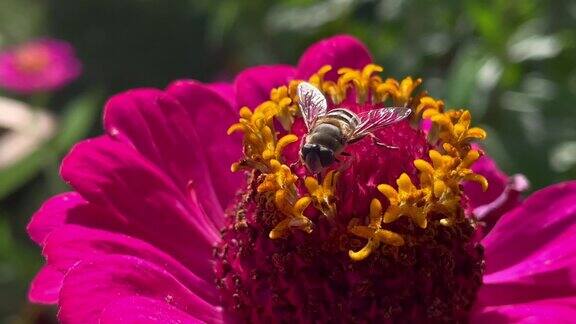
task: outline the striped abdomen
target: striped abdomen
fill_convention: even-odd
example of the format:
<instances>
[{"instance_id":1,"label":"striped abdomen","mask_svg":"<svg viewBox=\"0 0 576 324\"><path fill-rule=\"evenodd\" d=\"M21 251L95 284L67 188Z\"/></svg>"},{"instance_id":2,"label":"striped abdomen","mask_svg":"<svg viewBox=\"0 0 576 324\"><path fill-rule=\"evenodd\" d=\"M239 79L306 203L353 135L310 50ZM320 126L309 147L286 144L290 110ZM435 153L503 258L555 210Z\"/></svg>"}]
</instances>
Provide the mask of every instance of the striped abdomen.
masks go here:
<instances>
[{"instance_id":1,"label":"striped abdomen","mask_svg":"<svg viewBox=\"0 0 576 324\"><path fill-rule=\"evenodd\" d=\"M339 108L329 111L326 115L319 117L315 124L315 125L309 133L306 139L306 143L321 145L333 151L337 154L343 150L350 136L359 122L355 114L345 109Z\"/></svg>"}]
</instances>

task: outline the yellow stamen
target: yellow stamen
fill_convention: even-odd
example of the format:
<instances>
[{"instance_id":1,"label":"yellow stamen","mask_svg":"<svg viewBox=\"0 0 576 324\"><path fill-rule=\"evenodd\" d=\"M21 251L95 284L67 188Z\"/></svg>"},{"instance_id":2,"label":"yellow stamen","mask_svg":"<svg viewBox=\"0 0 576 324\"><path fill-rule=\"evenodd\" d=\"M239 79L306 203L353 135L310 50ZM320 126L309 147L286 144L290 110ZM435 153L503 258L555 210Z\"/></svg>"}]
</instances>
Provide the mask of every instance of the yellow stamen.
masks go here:
<instances>
[{"instance_id":1,"label":"yellow stamen","mask_svg":"<svg viewBox=\"0 0 576 324\"><path fill-rule=\"evenodd\" d=\"M311 202L311 198L306 196L301 198L292 206L290 204L286 204L287 199L284 192L281 193L276 195L276 200L280 200L277 205L281 211L287 215L285 219L279 223L270 231L269 236L270 239L276 239L284 237L288 234L291 229L295 228L311 234L313 226L312 222L307 217L303 215L304 210L308 207Z\"/></svg>"},{"instance_id":2,"label":"yellow stamen","mask_svg":"<svg viewBox=\"0 0 576 324\"><path fill-rule=\"evenodd\" d=\"M330 65L326 65L321 67L318 72L314 74L309 78L309 82L316 87L326 94L327 97L335 104L339 104L346 98L347 85L342 86L342 81L335 82L329 80L325 80L325 74L332 70L332 68Z\"/></svg>"},{"instance_id":3,"label":"yellow stamen","mask_svg":"<svg viewBox=\"0 0 576 324\"><path fill-rule=\"evenodd\" d=\"M417 87L423 82L419 78L415 80L410 77L408 77L399 82L394 79L386 79L383 83L375 84L374 89L376 97L379 101L385 101L388 97L392 97L395 105L404 105L410 102L412 98L412 94L416 87Z\"/></svg>"},{"instance_id":4,"label":"yellow stamen","mask_svg":"<svg viewBox=\"0 0 576 324\"><path fill-rule=\"evenodd\" d=\"M420 189L415 186L408 175L404 173L397 179L398 191L386 184L382 184L377 187L380 192L388 198L390 204L383 217L384 223L390 223L395 221L402 216L408 217L421 228L426 228L427 224L427 219L428 209L423 207L430 206L431 200L431 193L429 188Z\"/></svg>"},{"instance_id":5,"label":"yellow stamen","mask_svg":"<svg viewBox=\"0 0 576 324\"><path fill-rule=\"evenodd\" d=\"M339 77L338 83L340 86L346 89L351 86L355 87L357 100L358 103L363 103L367 100L370 89L375 85L381 83L381 78L377 75L373 74L384 71L382 67L374 64L369 64L361 70L346 68L342 68L338 70Z\"/></svg>"},{"instance_id":6,"label":"yellow stamen","mask_svg":"<svg viewBox=\"0 0 576 324\"><path fill-rule=\"evenodd\" d=\"M314 74L309 78L309 82L316 87L320 89L322 89L322 85L324 84L325 80L324 78L325 74L332 70L332 67L329 65L325 65L320 68L318 72Z\"/></svg>"},{"instance_id":7,"label":"yellow stamen","mask_svg":"<svg viewBox=\"0 0 576 324\"><path fill-rule=\"evenodd\" d=\"M368 226L358 225L359 221L358 219L353 219L349 225L349 230L351 233L368 240L365 246L360 251L349 251L349 257L355 261L360 261L364 259L380 246L381 243L394 246L400 246L404 245L404 239L399 234L381 228L383 219L381 202L377 199L373 199L370 205L369 224Z\"/></svg>"},{"instance_id":8,"label":"yellow stamen","mask_svg":"<svg viewBox=\"0 0 576 324\"><path fill-rule=\"evenodd\" d=\"M335 190L339 175L339 173L332 170L326 176L323 181L322 185L320 185L317 179L310 176L305 178L305 185L313 200L314 206L319 210L327 217L334 218L336 214Z\"/></svg>"},{"instance_id":9,"label":"yellow stamen","mask_svg":"<svg viewBox=\"0 0 576 324\"><path fill-rule=\"evenodd\" d=\"M437 100L429 96L425 96L421 98L420 97L420 101L415 111L414 116L418 117L419 116L429 110L432 110L432 112L437 113L442 113L444 110L444 102L441 100Z\"/></svg>"},{"instance_id":10,"label":"yellow stamen","mask_svg":"<svg viewBox=\"0 0 576 324\"><path fill-rule=\"evenodd\" d=\"M273 159L280 161L283 149L289 144L297 141L298 137L293 134L284 135L279 141L277 138L272 120L276 116L280 113L279 109L280 105L272 101L267 101L257 107L252 113L248 107L243 107L240 111L240 122L233 124L227 131L229 135L235 132L244 132L244 153L247 159L255 162L248 165L259 166L260 172L266 172L270 166L269 162ZM286 87L281 87L271 91L283 105L292 101L288 98L278 99L287 95L288 91ZM237 164L232 170L239 170ZM293 111L287 108L289 113Z\"/></svg>"},{"instance_id":11,"label":"yellow stamen","mask_svg":"<svg viewBox=\"0 0 576 324\"><path fill-rule=\"evenodd\" d=\"M288 145L297 141L298 141L298 137L296 135L292 134L288 134L288 135L283 136L278 142L275 149L275 158L279 160L283 151L286 147Z\"/></svg>"},{"instance_id":12,"label":"yellow stamen","mask_svg":"<svg viewBox=\"0 0 576 324\"><path fill-rule=\"evenodd\" d=\"M483 140L486 136L486 132L482 129L478 127L470 127L471 123L471 113L467 110L462 110L442 112L432 109L428 109L423 112L423 118L431 120L438 128L438 137L441 141L450 145L455 148L454 152L458 152L458 156L462 157L465 156L469 149L470 142L474 140Z\"/></svg>"},{"instance_id":13,"label":"yellow stamen","mask_svg":"<svg viewBox=\"0 0 576 324\"><path fill-rule=\"evenodd\" d=\"M275 116L280 122L282 126L285 130L290 130L291 127L294 121L294 116L298 114L299 110L298 106L295 102L291 96L289 92L289 87L285 86L280 86L282 87L275 88L271 90L270 98L270 102L274 104L276 111Z\"/></svg>"},{"instance_id":14,"label":"yellow stamen","mask_svg":"<svg viewBox=\"0 0 576 324\"><path fill-rule=\"evenodd\" d=\"M263 182L258 186L257 191L261 193L268 192L277 191L281 189L287 189L297 181L297 176L293 175L289 167L280 163L279 161L275 160L271 160L270 163L271 170L269 171L272 173L265 174Z\"/></svg>"}]
</instances>

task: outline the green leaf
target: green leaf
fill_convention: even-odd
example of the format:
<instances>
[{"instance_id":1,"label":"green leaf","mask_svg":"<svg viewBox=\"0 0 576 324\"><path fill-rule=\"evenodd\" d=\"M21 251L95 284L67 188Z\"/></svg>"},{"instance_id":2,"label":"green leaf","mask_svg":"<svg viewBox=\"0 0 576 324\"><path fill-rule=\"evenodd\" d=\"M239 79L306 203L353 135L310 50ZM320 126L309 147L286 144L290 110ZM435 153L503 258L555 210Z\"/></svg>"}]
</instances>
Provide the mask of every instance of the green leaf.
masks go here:
<instances>
[{"instance_id":1,"label":"green leaf","mask_svg":"<svg viewBox=\"0 0 576 324\"><path fill-rule=\"evenodd\" d=\"M4 198L31 179L42 167L46 157L50 155L47 145L43 146L18 162L0 171L0 200Z\"/></svg>"},{"instance_id":2,"label":"green leaf","mask_svg":"<svg viewBox=\"0 0 576 324\"><path fill-rule=\"evenodd\" d=\"M477 86L478 73L481 68L485 64L486 60L479 52L478 48L471 46L463 49L457 54L456 62L451 68L449 72L446 84L446 99L449 107L456 107L469 106Z\"/></svg>"},{"instance_id":3,"label":"green leaf","mask_svg":"<svg viewBox=\"0 0 576 324\"><path fill-rule=\"evenodd\" d=\"M75 98L66 105L64 114L60 124L60 131L53 141L53 147L60 153L64 152L70 148L74 143L88 135L95 119L96 119L100 110L100 103L102 96L102 91L98 90L91 90Z\"/></svg>"}]
</instances>

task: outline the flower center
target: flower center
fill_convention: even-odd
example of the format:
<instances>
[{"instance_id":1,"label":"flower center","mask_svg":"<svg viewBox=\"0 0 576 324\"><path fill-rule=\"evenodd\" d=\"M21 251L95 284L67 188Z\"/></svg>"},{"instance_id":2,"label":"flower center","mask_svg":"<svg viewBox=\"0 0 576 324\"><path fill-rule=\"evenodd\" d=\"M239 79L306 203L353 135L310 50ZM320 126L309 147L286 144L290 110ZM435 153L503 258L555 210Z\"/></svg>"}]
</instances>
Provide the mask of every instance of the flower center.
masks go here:
<instances>
[{"instance_id":1,"label":"flower center","mask_svg":"<svg viewBox=\"0 0 576 324\"><path fill-rule=\"evenodd\" d=\"M32 74L37 73L45 69L50 62L50 57L49 53L45 47L38 45L28 45L17 49L14 55L15 66L22 72Z\"/></svg>"},{"instance_id":2,"label":"flower center","mask_svg":"<svg viewBox=\"0 0 576 324\"><path fill-rule=\"evenodd\" d=\"M423 93L414 97L413 92L422 81L409 78L399 81L378 77L381 67L371 64L360 70L340 69L338 81L323 78L331 67L325 66L308 80L329 99L331 108L344 107L357 114L383 105L409 107L413 111L411 119L383 129L345 148L346 156L320 175L311 175L299 159L298 145L291 145L307 135L299 114L295 89L300 81L272 90L270 100L251 110L245 106L240 112L240 121L230 127L229 132L243 131L245 158L231 166L233 171L248 170L248 184L228 213L228 224L222 233L222 241L215 250L217 286L221 289L223 300L235 318L248 322L280 319L302 321L339 322L383 320L418 322L423 320L444 321L465 320L481 282L483 265L482 249L476 238L476 225L473 218L464 214L466 200L460 187L463 181L476 181L486 189L486 179L472 172L470 167L482 153L472 149L469 141L485 137L484 130L470 127L471 117L469 111L444 111L444 103ZM426 133L422 128L422 118L431 120L434 126Z\"/></svg>"}]
</instances>

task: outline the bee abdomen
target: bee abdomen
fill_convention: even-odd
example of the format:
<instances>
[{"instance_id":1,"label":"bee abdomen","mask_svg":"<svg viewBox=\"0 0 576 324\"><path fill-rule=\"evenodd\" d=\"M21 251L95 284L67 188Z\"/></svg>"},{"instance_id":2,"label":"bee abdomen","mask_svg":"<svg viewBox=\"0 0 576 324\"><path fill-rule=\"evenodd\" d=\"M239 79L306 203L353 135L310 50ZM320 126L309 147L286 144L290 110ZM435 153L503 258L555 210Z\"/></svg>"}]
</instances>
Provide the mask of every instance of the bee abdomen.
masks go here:
<instances>
[{"instance_id":1,"label":"bee abdomen","mask_svg":"<svg viewBox=\"0 0 576 324\"><path fill-rule=\"evenodd\" d=\"M326 114L324 118L329 119L336 119L341 121L353 128L357 126L359 122L357 116L352 112L346 109L341 108L337 108L330 111Z\"/></svg>"},{"instance_id":2,"label":"bee abdomen","mask_svg":"<svg viewBox=\"0 0 576 324\"><path fill-rule=\"evenodd\" d=\"M310 133L307 138L307 143L318 144L330 149L334 151L339 151L345 143L345 139L340 128L332 124L327 123L323 123L316 126Z\"/></svg>"}]
</instances>

